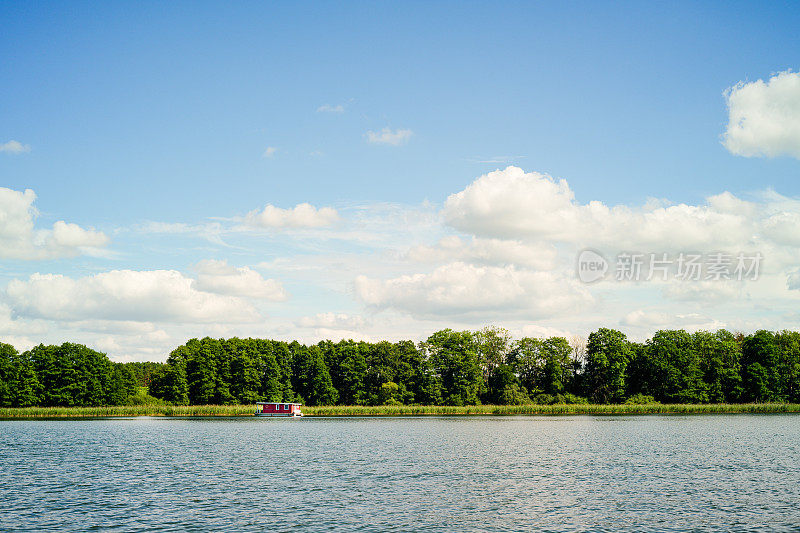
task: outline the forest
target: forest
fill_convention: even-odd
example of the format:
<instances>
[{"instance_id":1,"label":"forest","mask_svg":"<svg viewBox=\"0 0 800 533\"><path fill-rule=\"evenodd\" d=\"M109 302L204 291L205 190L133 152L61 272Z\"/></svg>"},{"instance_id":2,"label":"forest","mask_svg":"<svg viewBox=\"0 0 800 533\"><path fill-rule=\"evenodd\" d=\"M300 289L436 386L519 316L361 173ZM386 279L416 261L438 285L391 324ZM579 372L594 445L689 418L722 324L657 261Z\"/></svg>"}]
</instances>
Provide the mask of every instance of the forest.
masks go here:
<instances>
[{"instance_id":1,"label":"forest","mask_svg":"<svg viewBox=\"0 0 800 533\"><path fill-rule=\"evenodd\" d=\"M133 405L157 401L174 405L246 404L258 401L292 401L310 405L476 405L667 403L725 403L800 402L800 332L761 330L747 336L722 330L715 332L658 331L645 342L632 342L619 330L601 328L584 339L558 337L513 339L505 329L489 326L479 331L440 330L417 344L410 341L391 342L323 341L313 345L262 339L192 339L170 352L166 363L113 363L106 355L79 344L40 345L21 353L8 344L0 344L0 407Z\"/></svg>"}]
</instances>

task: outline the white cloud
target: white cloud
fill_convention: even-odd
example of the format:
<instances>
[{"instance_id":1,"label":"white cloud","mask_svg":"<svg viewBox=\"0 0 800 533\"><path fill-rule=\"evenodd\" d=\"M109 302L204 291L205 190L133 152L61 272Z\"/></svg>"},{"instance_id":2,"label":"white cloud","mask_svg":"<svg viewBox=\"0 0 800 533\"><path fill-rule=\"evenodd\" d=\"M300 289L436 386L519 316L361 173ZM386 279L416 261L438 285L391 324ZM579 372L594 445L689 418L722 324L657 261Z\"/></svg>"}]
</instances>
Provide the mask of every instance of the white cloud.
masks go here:
<instances>
[{"instance_id":1,"label":"white cloud","mask_svg":"<svg viewBox=\"0 0 800 533\"><path fill-rule=\"evenodd\" d=\"M481 237L568 244L572 245L658 252L730 249L734 252L747 251L770 241L780 244L800 243L800 234L795 223L800 214L800 202L772 193L766 194L760 203L742 200L727 192L707 198L706 205L671 204L652 201L638 208L619 205L610 207L598 201L581 204L575 201L573 192L565 180L557 180L539 173L527 173L515 166L483 175L463 190L448 197L442 210L446 222L456 229Z\"/></svg>"},{"instance_id":2,"label":"white cloud","mask_svg":"<svg viewBox=\"0 0 800 533\"><path fill-rule=\"evenodd\" d=\"M198 272L195 288L201 291L232 296L248 297L273 301L283 301L287 299L287 294L280 282L272 279L265 279L257 272L247 267L233 267L224 260L203 260L197 264L196 268Z\"/></svg>"},{"instance_id":3,"label":"white cloud","mask_svg":"<svg viewBox=\"0 0 800 533\"><path fill-rule=\"evenodd\" d=\"M407 142L414 133L409 129L398 129L394 131L387 127L378 132L368 131L366 134L368 142L374 144L385 144L395 146L401 145Z\"/></svg>"},{"instance_id":4,"label":"white cloud","mask_svg":"<svg viewBox=\"0 0 800 533\"><path fill-rule=\"evenodd\" d=\"M107 236L101 232L91 229L84 229L76 224L58 221L53 225L52 238L53 244L58 247L69 248L94 247L98 248L106 245L109 240Z\"/></svg>"},{"instance_id":5,"label":"white cloud","mask_svg":"<svg viewBox=\"0 0 800 533\"><path fill-rule=\"evenodd\" d=\"M787 288L790 290L800 290L800 270L795 270L787 274Z\"/></svg>"},{"instance_id":6,"label":"white cloud","mask_svg":"<svg viewBox=\"0 0 800 533\"><path fill-rule=\"evenodd\" d=\"M341 114L345 112L344 106L340 104L336 105L325 104L317 107L317 112L326 113Z\"/></svg>"},{"instance_id":7,"label":"white cloud","mask_svg":"<svg viewBox=\"0 0 800 533\"><path fill-rule=\"evenodd\" d=\"M338 313L326 312L328 313L319 313L313 316L309 316L303 317L296 322L298 326L306 328L323 328L333 330L348 330L353 331L358 330L365 325L365 321L361 316Z\"/></svg>"},{"instance_id":8,"label":"white cloud","mask_svg":"<svg viewBox=\"0 0 800 533\"><path fill-rule=\"evenodd\" d=\"M27 152L31 150L30 146L21 143L15 140L11 140L3 144L0 144L0 152L16 154Z\"/></svg>"},{"instance_id":9,"label":"white cloud","mask_svg":"<svg viewBox=\"0 0 800 533\"><path fill-rule=\"evenodd\" d=\"M57 221L50 230L36 229L34 221L38 213L33 205L37 195L32 190L18 191L0 187L0 258L33 260L34 259L50 259L60 257L68 257L92 252L107 245L110 239L103 233L92 229L85 229L75 224L62 221Z\"/></svg>"},{"instance_id":10,"label":"white cloud","mask_svg":"<svg viewBox=\"0 0 800 533\"><path fill-rule=\"evenodd\" d=\"M573 334L563 329L535 324L526 324L517 330L512 332L517 337L550 338L548 337L563 337L569 340L573 337Z\"/></svg>"},{"instance_id":11,"label":"white cloud","mask_svg":"<svg viewBox=\"0 0 800 533\"><path fill-rule=\"evenodd\" d=\"M452 235L444 237L434 246L417 245L411 248L406 255L409 260L420 262L432 262L436 263L458 261L492 265L503 265L510 264L529 267L539 270L546 270L554 268L557 253L555 248L551 245L539 243L528 244L517 240L490 239L474 238L467 242L458 236Z\"/></svg>"},{"instance_id":12,"label":"white cloud","mask_svg":"<svg viewBox=\"0 0 800 533\"><path fill-rule=\"evenodd\" d=\"M705 305L728 301L734 301L740 298L745 292L745 286L740 282L728 280L691 281L670 280L663 289L663 296L668 299L683 301L690 301Z\"/></svg>"},{"instance_id":13,"label":"white cloud","mask_svg":"<svg viewBox=\"0 0 800 533\"><path fill-rule=\"evenodd\" d=\"M18 335L41 334L47 331L46 323L39 320L25 320L15 317L12 308L3 303L0 303L0 334L5 336L12 335Z\"/></svg>"},{"instance_id":14,"label":"white cloud","mask_svg":"<svg viewBox=\"0 0 800 533\"><path fill-rule=\"evenodd\" d=\"M532 318L565 312L591 302L592 298L586 288L577 282L550 272L536 272L518 269L514 266L498 267L480 267L460 262L456 262L436 268L433 272L402 276L384 281L359 276L355 281L356 296L365 303L376 308L393 308L417 316L446 315L472 315L482 312L505 314L524 311L525 315Z\"/></svg>"},{"instance_id":15,"label":"white cloud","mask_svg":"<svg viewBox=\"0 0 800 533\"><path fill-rule=\"evenodd\" d=\"M671 329L678 328L685 329L689 331L706 330L716 330L725 327L724 323L709 318L696 313L682 314L673 314L665 312L639 309L625 315L620 322L620 325L644 329L649 332L651 332L661 329Z\"/></svg>"},{"instance_id":16,"label":"white cloud","mask_svg":"<svg viewBox=\"0 0 800 533\"><path fill-rule=\"evenodd\" d=\"M268 146L265 150L262 155L265 158L270 158L274 156L278 150L278 147Z\"/></svg>"},{"instance_id":17,"label":"white cloud","mask_svg":"<svg viewBox=\"0 0 800 533\"><path fill-rule=\"evenodd\" d=\"M208 323L212 322L231 323L256 321L260 318L255 309L244 299L199 291L194 285L195 281L176 271L168 270L138 271L126 270L115 270L73 280L63 275L34 273L26 280L11 280L6 289L9 304L18 315L62 321L99 320L192 323Z\"/></svg>"},{"instance_id":18,"label":"white cloud","mask_svg":"<svg viewBox=\"0 0 800 533\"><path fill-rule=\"evenodd\" d=\"M329 207L323 207L318 209L308 203L302 203L290 209L283 209L267 204L262 211L254 210L247 214L244 221L247 226L280 229L287 228L317 228L332 225L340 219L336 209Z\"/></svg>"},{"instance_id":19,"label":"white cloud","mask_svg":"<svg viewBox=\"0 0 800 533\"><path fill-rule=\"evenodd\" d=\"M800 74L788 70L774 75L766 82L760 79L753 82L741 82L725 92L729 113L729 119L726 131L723 137L723 144L733 154L749 157L758 156L774 157L785 155L800 158Z\"/></svg>"}]
</instances>

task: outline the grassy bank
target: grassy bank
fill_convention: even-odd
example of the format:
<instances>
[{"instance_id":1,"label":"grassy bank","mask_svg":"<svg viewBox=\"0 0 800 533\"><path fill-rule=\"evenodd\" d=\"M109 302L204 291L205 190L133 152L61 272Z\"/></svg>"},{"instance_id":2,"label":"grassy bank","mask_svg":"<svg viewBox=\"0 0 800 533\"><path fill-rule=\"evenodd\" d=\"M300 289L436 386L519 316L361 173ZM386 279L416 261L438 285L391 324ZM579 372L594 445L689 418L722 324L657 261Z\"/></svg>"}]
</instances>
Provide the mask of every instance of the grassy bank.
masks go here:
<instances>
[{"instance_id":1,"label":"grassy bank","mask_svg":"<svg viewBox=\"0 0 800 533\"><path fill-rule=\"evenodd\" d=\"M715 414L738 413L800 413L800 404L763 404L630 404L608 405L575 404L504 406L487 405L455 407L449 406L305 406L302 411L308 416L344 416L359 417L382 416L459 416L482 415L624 415L647 414ZM255 408L251 405L212 405L190 406L136 405L132 406L93 407L52 407L0 408L0 419L30 419L108 417L162 416L175 417L210 416L251 416Z\"/></svg>"}]
</instances>

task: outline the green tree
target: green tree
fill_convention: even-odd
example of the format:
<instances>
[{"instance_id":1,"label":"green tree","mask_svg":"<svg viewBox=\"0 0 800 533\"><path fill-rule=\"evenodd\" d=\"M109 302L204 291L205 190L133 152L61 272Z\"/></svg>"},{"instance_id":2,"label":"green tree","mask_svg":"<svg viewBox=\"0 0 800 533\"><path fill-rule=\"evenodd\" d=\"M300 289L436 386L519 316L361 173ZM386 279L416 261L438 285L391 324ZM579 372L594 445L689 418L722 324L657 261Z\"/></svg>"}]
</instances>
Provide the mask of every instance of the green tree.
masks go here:
<instances>
[{"instance_id":1,"label":"green tree","mask_svg":"<svg viewBox=\"0 0 800 533\"><path fill-rule=\"evenodd\" d=\"M398 405L403 404L397 398L399 394L400 388L395 382L386 382L381 385L379 396L379 405Z\"/></svg>"},{"instance_id":2,"label":"green tree","mask_svg":"<svg viewBox=\"0 0 800 533\"><path fill-rule=\"evenodd\" d=\"M623 401L625 396L626 374L627 365L631 356L631 349L626 337L623 333L612 329L602 328L589 335L587 346L587 359L585 373L586 395L597 403L619 403Z\"/></svg>"},{"instance_id":3,"label":"green tree","mask_svg":"<svg viewBox=\"0 0 800 533\"><path fill-rule=\"evenodd\" d=\"M779 378L781 395L785 401L796 403L800 402L800 333L789 331L782 331L777 334L776 339L779 352Z\"/></svg>"},{"instance_id":4,"label":"green tree","mask_svg":"<svg viewBox=\"0 0 800 533\"><path fill-rule=\"evenodd\" d=\"M782 397L780 389L779 356L779 349L775 332L760 330L744 338L742 345L742 367L744 399L750 402L758 402L781 401Z\"/></svg>"},{"instance_id":5,"label":"green tree","mask_svg":"<svg viewBox=\"0 0 800 533\"><path fill-rule=\"evenodd\" d=\"M307 347L298 345L294 350L296 374L295 387L308 405L334 405L338 399L338 393L333 385L321 351L318 346Z\"/></svg>"},{"instance_id":6,"label":"green tree","mask_svg":"<svg viewBox=\"0 0 800 533\"><path fill-rule=\"evenodd\" d=\"M440 395L446 405L471 405L480 404L479 395L481 387L482 377L472 333L467 331L457 332L449 329L445 329L431 335L422 345L429 359L433 374L438 382L441 391Z\"/></svg>"},{"instance_id":7,"label":"green tree","mask_svg":"<svg viewBox=\"0 0 800 533\"><path fill-rule=\"evenodd\" d=\"M693 348L700 360L700 366L707 389L709 402L718 403L726 402L731 403L740 401L742 391L741 366L740 362L741 358L740 346L733 334L725 330L720 330L715 333L699 331L692 335Z\"/></svg>"},{"instance_id":8,"label":"green tree","mask_svg":"<svg viewBox=\"0 0 800 533\"><path fill-rule=\"evenodd\" d=\"M339 394L339 402L348 405L361 405L366 403L368 399L368 394L366 387L367 365L364 346L351 340L345 341L343 340L336 344L331 342L319 343L325 354L325 359L330 372L332 381Z\"/></svg>"},{"instance_id":9,"label":"green tree","mask_svg":"<svg viewBox=\"0 0 800 533\"><path fill-rule=\"evenodd\" d=\"M525 390L520 384L519 380L512 366L507 364L501 364L495 368L490 377L489 389L493 395L486 399L491 403L499 405L520 405L530 403L530 399Z\"/></svg>"},{"instance_id":10,"label":"green tree","mask_svg":"<svg viewBox=\"0 0 800 533\"><path fill-rule=\"evenodd\" d=\"M649 386L656 400L663 402L676 403L708 403L708 396L699 358L690 334L683 330L660 330L647 343L647 351L653 370L654 382Z\"/></svg>"},{"instance_id":11,"label":"green tree","mask_svg":"<svg viewBox=\"0 0 800 533\"><path fill-rule=\"evenodd\" d=\"M16 373L15 362L18 356L17 350L12 346L8 344L0 343L0 407L12 407L14 404L14 383L16 379Z\"/></svg>"},{"instance_id":12,"label":"green tree","mask_svg":"<svg viewBox=\"0 0 800 533\"><path fill-rule=\"evenodd\" d=\"M481 394L488 400L494 396L495 391L489 390L489 384L496 369L507 362L508 357L511 345L511 336L507 330L496 326L489 326L475 333L473 337L475 349L482 375Z\"/></svg>"},{"instance_id":13,"label":"green tree","mask_svg":"<svg viewBox=\"0 0 800 533\"><path fill-rule=\"evenodd\" d=\"M41 405L40 392L42 388L39 382L33 362L30 358L30 353L26 352L22 354L11 352L11 363L12 369L11 378L8 385L12 398L12 407L28 407Z\"/></svg>"},{"instance_id":14,"label":"green tree","mask_svg":"<svg viewBox=\"0 0 800 533\"><path fill-rule=\"evenodd\" d=\"M220 347L216 340L206 337L200 341L193 339L186 343L186 349L190 352L186 360L186 376L188 387L188 397L190 405L201 405L213 403L216 397L217 379L217 370L216 366Z\"/></svg>"},{"instance_id":15,"label":"green tree","mask_svg":"<svg viewBox=\"0 0 800 533\"><path fill-rule=\"evenodd\" d=\"M112 363L112 367L108 382L107 403L111 405L124 405L129 397L135 394L137 385L136 377L130 367L125 364L117 363Z\"/></svg>"}]
</instances>

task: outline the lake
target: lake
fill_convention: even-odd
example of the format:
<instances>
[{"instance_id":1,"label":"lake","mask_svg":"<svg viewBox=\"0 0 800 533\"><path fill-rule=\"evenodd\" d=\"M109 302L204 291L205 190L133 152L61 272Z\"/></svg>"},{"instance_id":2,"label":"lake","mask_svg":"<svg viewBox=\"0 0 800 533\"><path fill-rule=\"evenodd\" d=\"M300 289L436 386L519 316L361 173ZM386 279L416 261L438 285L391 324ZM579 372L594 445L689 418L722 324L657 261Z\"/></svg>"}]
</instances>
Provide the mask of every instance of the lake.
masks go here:
<instances>
[{"instance_id":1,"label":"lake","mask_svg":"<svg viewBox=\"0 0 800 533\"><path fill-rule=\"evenodd\" d=\"M267 419L259 418L150 418L38 421L0 421L0 530L5 531L258 531L511 531L536 530L646 531L797 529L800 519L800 415L695 415L691 416L352 418Z\"/></svg>"}]
</instances>

